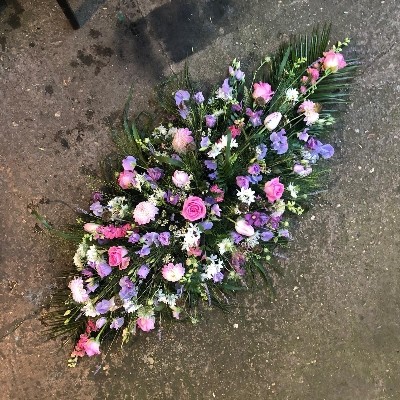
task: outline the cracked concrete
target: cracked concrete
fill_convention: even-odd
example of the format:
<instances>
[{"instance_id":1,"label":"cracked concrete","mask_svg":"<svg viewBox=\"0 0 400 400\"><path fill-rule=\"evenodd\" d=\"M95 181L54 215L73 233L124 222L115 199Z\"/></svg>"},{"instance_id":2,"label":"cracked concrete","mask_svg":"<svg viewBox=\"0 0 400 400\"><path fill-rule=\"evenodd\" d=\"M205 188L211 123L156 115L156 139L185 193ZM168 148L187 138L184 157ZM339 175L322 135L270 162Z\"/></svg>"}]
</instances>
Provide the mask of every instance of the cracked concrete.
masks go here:
<instances>
[{"instance_id":1,"label":"cracked concrete","mask_svg":"<svg viewBox=\"0 0 400 400\"><path fill-rule=\"evenodd\" d=\"M106 399L269 399L384 400L400 398L399 365L400 350L399 235L399 110L400 91L398 46L400 6L396 0L374 1L262 0L244 3L238 0L209 1L109 0L102 3L89 21L78 32L71 29L56 3L49 0L11 0L0 5L0 65L2 106L0 110L0 226L2 234L0 258L1 341L0 398L7 400L55 398ZM61 226L74 220L73 206L86 208L91 190L86 171L95 169L110 147L110 126L117 124L131 83L135 89L132 112L151 109L149 102L152 87L163 77L182 68L186 55L193 75L205 80L206 87L222 78L226 66L235 56L241 59L247 72L264 54L274 50L289 33L307 33L315 22L333 21L333 38L353 37L351 53L359 55L363 63L352 93L352 102L331 139L337 150L331 165L329 190L318 195L313 209L296 223L295 239L281 261L287 275L277 281L277 299L272 303L265 291L240 294L241 307L227 315L212 310L196 327L186 324L165 325L159 333L137 336L131 344L120 350L117 345L97 359L87 359L71 370L65 365L71 347L60 340L48 340L40 317L56 288L66 283L57 277L70 266L73 248L45 236L28 211L28 204L38 204L48 219Z\"/></svg>"}]
</instances>

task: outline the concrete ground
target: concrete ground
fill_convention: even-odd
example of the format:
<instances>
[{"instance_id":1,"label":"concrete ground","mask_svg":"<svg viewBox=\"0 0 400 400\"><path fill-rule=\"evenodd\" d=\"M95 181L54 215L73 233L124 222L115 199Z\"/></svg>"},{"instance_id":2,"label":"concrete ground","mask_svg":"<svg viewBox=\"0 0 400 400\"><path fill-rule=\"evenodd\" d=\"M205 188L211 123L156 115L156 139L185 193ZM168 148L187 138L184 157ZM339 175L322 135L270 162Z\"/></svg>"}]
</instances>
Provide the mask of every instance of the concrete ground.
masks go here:
<instances>
[{"instance_id":1,"label":"concrete ground","mask_svg":"<svg viewBox=\"0 0 400 400\"><path fill-rule=\"evenodd\" d=\"M0 263L0 400L51 399L224 399L375 400L400 399L400 370L399 165L400 88L399 67L400 2L393 0L267 0L261 1L211 0L101 0L91 19L79 31L73 31L55 1L48 0L8 0L0 6L0 218L1 240ZM160 334L139 335L132 344L122 349L116 346L102 357L84 360L73 370L65 365L72 346L62 347L62 340L47 340L41 318L50 296L63 281L57 277L70 264L73 250L48 238L28 213L28 204L39 204L41 212L59 225L74 221L74 212L60 202L87 207L90 189L86 171L95 169L110 147L110 125L119 121L130 84L136 85L132 112L148 109L151 89L164 76L181 69L187 55L193 74L208 83L220 81L231 58L241 58L247 71L264 54L274 50L288 33L307 33L316 22L333 21L333 38L353 37L352 50L364 61L352 91L352 102L332 138L338 152L331 165L330 190L316 198L314 208L300 220L294 233L295 239L282 260L287 275L277 282L278 295L273 303L265 291L240 295L241 307L228 315L213 310L196 326L185 324L165 325ZM86 1L70 1L84 19Z\"/></svg>"}]
</instances>

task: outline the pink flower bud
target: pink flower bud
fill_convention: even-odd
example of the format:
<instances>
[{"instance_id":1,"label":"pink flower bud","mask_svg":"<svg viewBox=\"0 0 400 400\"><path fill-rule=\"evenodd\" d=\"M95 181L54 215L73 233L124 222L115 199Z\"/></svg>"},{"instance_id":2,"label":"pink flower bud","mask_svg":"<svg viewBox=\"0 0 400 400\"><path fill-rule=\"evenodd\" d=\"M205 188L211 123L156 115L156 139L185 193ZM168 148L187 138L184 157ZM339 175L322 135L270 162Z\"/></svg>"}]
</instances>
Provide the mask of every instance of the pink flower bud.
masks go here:
<instances>
[{"instance_id":1,"label":"pink flower bud","mask_svg":"<svg viewBox=\"0 0 400 400\"><path fill-rule=\"evenodd\" d=\"M270 131L273 131L279 124L281 120L282 116L283 115L279 112L275 112L271 114L270 114L265 118L264 123L265 127Z\"/></svg>"},{"instance_id":2,"label":"pink flower bud","mask_svg":"<svg viewBox=\"0 0 400 400\"><path fill-rule=\"evenodd\" d=\"M247 223L248 222L244 219L238 219L235 225L235 229L237 233L241 234L241 235L250 237L250 236L254 235L255 232L253 227Z\"/></svg>"}]
</instances>

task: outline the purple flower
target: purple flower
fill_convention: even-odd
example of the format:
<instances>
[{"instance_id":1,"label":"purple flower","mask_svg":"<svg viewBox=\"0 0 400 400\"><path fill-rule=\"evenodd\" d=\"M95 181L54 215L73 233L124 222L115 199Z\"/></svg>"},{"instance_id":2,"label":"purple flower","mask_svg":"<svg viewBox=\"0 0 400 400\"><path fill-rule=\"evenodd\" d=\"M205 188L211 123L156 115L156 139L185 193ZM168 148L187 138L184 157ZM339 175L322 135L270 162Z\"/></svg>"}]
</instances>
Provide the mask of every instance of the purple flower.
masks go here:
<instances>
[{"instance_id":1,"label":"purple flower","mask_svg":"<svg viewBox=\"0 0 400 400\"><path fill-rule=\"evenodd\" d=\"M184 101L188 101L190 99L190 95L188 91L182 90L178 90L175 94L175 101L177 106L179 107Z\"/></svg>"},{"instance_id":2,"label":"purple flower","mask_svg":"<svg viewBox=\"0 0 400 400\"><path fill-rule=\"evenodd\" d=\"M124 318L122 317L114 319L111 323L110 326L111 329L116 329L116 330L123 326L124 322Z\"/></svg>"},{"instance_id":3,"label":"purple flower","mask_svg":"<svg viewBox=\"0 0 400 400\"><path fill-rule=\"evenodd\" d=\"M216 216L220 217L221 215L221 210L218 204L214 204L213 206L212 204L211 210Z\"/></svg>"},{"instance_id":4,"label":"purple flower","mask_svg":"<svg viewBox=\"0 0 400 400\"><path fill-rule=\"evenodd\" d=\"M278 153L276 154L283 154L287 152L288 148L288 144L286 135L286 131L282 128L281 130L277 132L273 132L270 136L270 141L271 139L273 149Z\"/></svg>"},{"instance_id":5,"label":"purple flower","mask_svg":"<svg viewBox=\"0 0 400 400\"><path fill-rule=\"evenodd\" d=\"M99 201L95 201L97 202L92 203L90 207L90 209L93 213L96 216L101 217L104 210L104 209L100 202Z\"/></svg>"},{"instance_id":6,"label":"purple flower","mask_svg":"<svg viewBox=\"0 0 400 400\"><path fill-rule=\"evenodd\" d=\"M267 241L271 240L274 236L274 234L270 231L266 231L261 233L261 240L263 241Z\"/></svg>"},{"instance_id":7,"label":"purple flower","mask_svg":"<svg viewBox=\"0 0 400 400\"><path fill-rule=\"evenodd\" d=\"M214 283L217 283L222 281L224 277L223 273L221 272L217 272L217 273L213 275L213 279Z\"/></svg>"},{"instance_id":8,"label":"purple flower","mask_svg":"<svg viewBox=\"0 0 400 400\"><path fill-rule=\"evenodd\" d=\"M96 327L97 329L101 329L107 321L108 320L104 317L99 318L96 322Z\"/></svg>"},{"instance_id":9,"label":"purple flower","mask_svg":"<svg viewBox=\"0 0 400 400\"><path fill-rule=\"evenodd\" d=\"M309 129L310 128L305 128L303 131L297 134L298 139L303 141L307 142L307 141L309 137L308 133L307 133Z\"/></svg>"},{"instance_id":10,"label":"purple flower","mask_svg":"<svg viewBox=\"0 0 400 400\"><path fill-rule=\"evenodd\" d=\"M293 172L297 174L301 177L303 177L307 176L312 172L312 168L308 166L309 167L304 168L304 166L300 164L295 164L293 168Z\"/></svg>"},{"instance_id":11,"label":"purple flower","mask_svg":"<svg viewBox=\"0 0 400 400\"><path fill-rule=\"evenodd\" d=\"M128 242L133 244L137 243L140 239L140 235L137 233L133 232L130 236L128 240Z\"/></svg>"},{"instance_id":12,"label":"purple flower","mask_svg":"<svg viewBox=\"0 0 400 400\"><path fill-rule=\"evenodd\" d=\"M101 278L103 278L111 273L112 269L106 262L99 262L101 263L96 263L95 269L100 277Z\"/></svg>"},{"instance_id":13,"label":"purple flower","mask_svg":"<svg viewBox=\"0 0 400 400\"><path fill-rule=\"evenodd\" d=\"M114 305L114 299L107 300L105 299L96 304L95 308L98 313L100 314L104 314L108 312Z\"/></svg>"},{"instance_id":14,"label":"purple flower","mask_svg":"<svg viewBox=\"0 0 400 400\"><path fill-rule=\"evenodd\" d=\"M318 152L322 158L327 159L331 158L333 156L334 152L334 148L329 144L322 145L322 143L320 142L318 142L319 146L318 147Z\"/></svg>"},{"instance_id":15,"label":"purple flower","mask_svg":"<svg viewBox=\"0 0 400 400\"><path fill-rule=\"evenodd\" d=\"M204 101L204 97L202 93L203 92L198 92L193 96L196 103L198 104L202 104Z\"/></svg>"},{"instance_id":16,"label":"purple flower","mask_svg":"<svg viewBox=\"0 0 400 400\"><path fill-rule=\"evenodd\" d=\"M259 174L261 171L260 165L256 163L251 165L248 168L248 173L250 173L252 175L259 175Z\"/></svg>"},{"instance_id":17,"label":"purple flower","mask_svg":"<svg viewBox=\"0 0 400 400\"><path fill-rule=\"evenodd\" d=\"M218 90L218 98L220 98L224 100L230 100L232 97L232 89L229 84L229 78L225 79L222 85Z\"/></svg>"},{"instance_id":18,"label":"purple flower","mask_svg":"<svg viewBox=\"0 0 400 400\"><path fill-rule=\"evenodd\" d=\"M216 170L217 168L217 163L215 161L211 160L205 160L204 163L207 169L212 170Z\"/></svg>"},{"instance_id":19,"label":"purple flower","mask_svg":"<svg viewBox=\"0 0 400 400\"><path fill-rule=\"evenodd\" d=\"M210 145L210 141L209 137L205 136L207 137L202 137L200 144L200 146L201 148L205 148L209 146Z\"/></svg>"},{"instance_id":20,"label":"purple flower","mask_svg":"<svg viewBox=\"0 0 400 400\"><path fill-rule=\"evenodd\" d=\"M270 218L269 223L271 225L272 229L277 229L281 220L281 216L275 216Z\"/></svg>"},{"instance_id":21,"label":"purple flower","mask_svg":"<svg viewBox=\"0 0 400 400\"><path fill-rule=\"evenodd\" d=\"M157 167L153 168L146 169L149 176L153 181L157 181L162 178L164 174L163 170Z\"/></svg>"},{"instance_id":22,"label":"purple flower","mask_svg":"<svg viewBox=\"0 0 400 400\"><path fill-rule=\"evenodd\" d=\"M180 115L183 119L186 119L189 113L189 110L187 106L183 104L182 104L178 110L178 111Z\"/></svg>"},{"instance_id":23,"label":"purple flower","mask_svg":"<svg viewBox=\"0 0 400 400\"><path fill-rule=\"evenodd\" d=\"M159 234L156 232L149 232L142 236L142 238L145 242L146 246L150 246L154 244L157 246L159 243Z\"/></svg>"},{"instance_id":24,"label":"purple flower","mask_svg":"<svg viewBox=\"0 0 400 400\"><path fill-rule=\"evenodd\" d=\"M312 151L312 150L316 150L318 146L318 142L315 137L309 137L309 138L306 144L306 148Z\"/></svg>"},{"instance_id":25,"label":"purple flower","mask_svg":"<svg viewBox=\"0 0 400 400\"><path fill-rule=\"evenodd\" d=\"M216 203L216 202L214 198L215 197L210 196L206 196L204 199L204 200L207 204L212 205Z\"/></svg>"},{"instance_id":26,"label":"purple flower","mask_svg":"<svg viewBox=\"0 0 400 400\"><path fill-rule=\"evenodd\" d=\"M124 171L134 171L134 170L136 166L136 158L132 156L127 156L126 158L122 160L122 165L124 169Z\"/></svg>"},{"instance_id":27,"label":"purple flower","mask_svg":"<svg viewBox=\"0 0 400 400\"><path fill-rule=\"evenodd\" d=\"M235 78L238 80L240 80L244 79L245 75L240 69L239 69L235 71Z\"/></svg>"},{"instance_id":28,"label":"purple flower","mask_svg":"<svg viewBox=\"0 0 400 400\"><path fill-rule=\"evenodd\" d=\"M214 224L210 221L205 221L199 224L202 226L203 230L208 230L212 229L213 225Z\"/></svg>"},{"instance_id":29,"label":"purple flower","mask_svg":"<svg viewBox=\"0 0 400 400\"><path fill-rule=\"evenodd\" d=\"M231 234L231 236L235 244L239 244L243 239L243 236L236 232L237 231L232 231Z\"/></svg>"},{"instance_id":30,"label":"purple flower","mask_svg":"<svg viewBox=\"0 0 400 400\"><path fill-rule=\"evenodd\" d=\"M121 286L121 290L119 291L119 295L122 300L129 300L133 297L137 296L137 291L136 287L133 282L132 282L128 276L123 276L119 281L119 285Z\"/></svg>"},{"instance_id":31,"label":"purple flower","mask_svg":"<svg viewBox=\"0 0 400 400\"><path fill-rule=\"evenodd\" d=\"M242 103L236 103L238 104L233 104L231 107L231 108L233 112L237 112L238 113L242 111Z\"/></svg>"},{"instance_id":32,"label":"purple flower","mask_svg":"<svg viewBox=\"0 0 400 400\"><path fill-rule=\"evenodd\" d=\"M142 279L145 279L149 273L150 271L150 269L147 264L142 264L144 265L141 265L137 272L138 277Z\"/></svg>"},{"instance_id":33,"label":"purple flower","mask_svg":"<svg viewBox=\"0 0 400 400\"><path fill-rule=\"evenodd\" d=\"M215 116L213 115L206 115L205 118L206 126L209 128L213 128L216 124L217 120Z\"/></svg>"},{"instance_id":34,"label":"purple flower","mask_svg":"<svg viewBox=\"0 0 400 400\"><path fill-rule=\"evenodd\" d=\"M164 199L165 199L167 203L174 205L175 205L179 202L180 198L179 194L173 194L169 189L164 195Z\"/></svg>"},{"instance_id":35,"label":"purple flower","mask_svg":"<svg viewBox=\"0 0 400 400\"><path fill-rule=\"evenodd\" d=\"M217 172L213 172L215 173L210 173L208 176L210 180L214 180L217 179Z\"/></svg>"},{"instance_id":36,"label":"purple flower","mask_svg":"<svg viewBox=\"0 0 400 400\"><path fill-rule=\"evenodd\" d=\"M150 254L150 247L145 245L140 250L136 252L140 257L144 257Z\"/></svg>"},{"instance_id":37,"label":"purple flower","mask_svg":"<svg viewBox=\"0 0 400 400\"><path fill-rule=\"evenodd\" d=\"M254 127L260 126L262 123L260 118L263 112L262 110L258 111L253 111L249 108L246 108L246 115L249 116L249 121L252 125Z\"/></svg>"},{"instance_id":38,"label":"purple flower","mask_svg":"<svg viewBox=\"0 0 400 400\"><path fill-rule=\"evenodd\" d=\"M236 184L241 188L248 189L249 187L250 181L248 177L244 176L237 176L236 179Z\"/></svg>"},{"instance_id":39,"label":"purple flower","mask_svg":"<svg viewBox=\"0 0 400 400\"><path fill-rule=\"evenodd\" d=\"M96 191L92 193L92 200L95 202L103 200L103 194L100 192Z\"/></svg>"},{"instance_id":40,"label":"purple flower","mask_svg":"<svg viewBox=\"0 0 400 400\"><path fill-rule=\"evenodd\" d=\"M88 293L93 292L99 287L99 284L97 283L91 282L86 285L86 289Z\"/></svg>"},{"instance_id":41,"label":"purple flower","mask_svg":"<svg viewBox=\"0 0 400 400\"><path fill-rule=\"evenodd\" d=\"M162 232L161 234L160 232L158 239L161 245L166 246L168 246L170 243L170 233L168 232Z\"/></svg>"},{"instance_id":42,"label":"purple flower","mask_svg":"<svg viewBox=\"0 0 400 400\"><path fill-rule=\"evenodd\" d=\"M248 178L250 183L252 184L256 184L262 180L262 175L251 175L246 177Z\"/></svg>"},{"instance_id":43,"label":"purple flower","mask_svg":"<svg viewBox=\"0 0 400 400\"><path fill-rule=\"evenodd\" d=\"M256 147L256 151L257 157L258 160L262 160L266 157L267 151L267 146L264 144L262 143Z\"/></svg>"},{"instance_id":44,"label":"purple flower","mask_svg":"<svg viewBox=\"0 0 400 400\"><path fill-rule=\"evenodd\" d=\"M266 214L256 211L254 212L245 214L245 219L249 225L258 227L262 227L264 225L268 222L269 218Z\"/></svg>"}]
</instances>

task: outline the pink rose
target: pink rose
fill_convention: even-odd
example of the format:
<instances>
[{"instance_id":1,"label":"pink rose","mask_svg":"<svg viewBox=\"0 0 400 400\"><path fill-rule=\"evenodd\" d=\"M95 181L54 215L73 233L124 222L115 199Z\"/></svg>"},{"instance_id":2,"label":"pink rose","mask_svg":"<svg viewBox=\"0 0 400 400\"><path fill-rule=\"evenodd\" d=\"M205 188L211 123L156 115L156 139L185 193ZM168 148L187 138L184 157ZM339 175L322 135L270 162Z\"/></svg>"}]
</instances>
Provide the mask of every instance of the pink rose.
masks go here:
<instances>
[{"instance_id":1,"label":"pink rose","mask_svg":"<svg viewBox=\"0 0 400 400\"><path fill-rule=\"evenodd\" d=\"M143 225L155 220L155 215L158 214L158 209L153 203L144 201L146 202L141 202L136 206L134 210L133 215L135 222L139 225Z\"/></svg>"},{"instance_id":2,"label":"pink rose","mask_svg":"<svg viewBox=\"0 0 400 400\"><path fill-rule=\"evenodd\" d=\"M253 227L249 224L247 222L245 219L240 219L236 221L235 228L236 232L244 236L250 237L250 236L254 235L255 232Z\"/></svg>"},{"instance_id":3,"label":"pink rose","mask_svg":"<svg viewBox=\"0 0 400 400\"><path fill-rule=\"evenodd\" d=\"M120 270L126 269L129 264L130 260L130 258L125 256L128 254L128 250L125 247L121 246L111 246L108 251L109 261L108 263L110 266L117 267L117 265Z\"/></svg>"},{"instance_id":4,"label":"pink rose","mask_svg":"<svg viewBox=\"0 0 400 400\"><path fill-rule=\"evenodd\" d=\"M139 317L137 320L137 324L142 331L147 332L155 328L155 317L153 316L142 316L144 317Z\"/></svg>"},{"instance_id":5,"label":"pink rose","mask_svg":"<svg viewBox=\"0 0 400 400\"><path fill-rule=\"evenodd\" d=\"M175 264L171 263L167 263L169 264L164 265L161 272L162 272L162 276L168 281L172 282L176 282L178 281L184 276L185 270L181 263Z\"/></svg>"},{"instance_id":6,"label":"pink rose","mask_svg":"<svg viewBox=\"0 0 400 400\"><path fill-rule=\"evenodd\" d=\"M281 198L282 195L284 190L284 186L283 184L279 182L279 177L277 177L265 183L264 190L265 193L269 202L273 203L275 201Z\"/></svg>"},{"instance_id":7,"label":"pink rose","mask_svg":"<svg viewBox=\"0 0 400 400\"><path fill-rule=\"evenodd\" d=\"M176 186L180 188L184 187L185 186L189 183L190 183L190 178L188 174L186 172L177 170L178 171L175 171L172 177L172 180L175 185Z\"/></svg>"},{"instance_id":8,"label":"pink rose","mask_svg":"<svg viewBox=\"0 0 400 400\"><path fill-rule=\"evenodd\" d=\"M94 339L88 339L84 345L84 349L87 355L90 357L94 355L100 354L100 343Z\"/></svg>"},{"instance_id":9,"label":"pink rose","mask_svg":"<svg viewBox=\"0 0 400 400\"><path fill-rule=\"evenodd\" d=\"M174 135L173 139L172 144L173 149L178 153L184 153L187 151L188 145L194 143L194 140L192 136L191 137L192 133L188 128L179 128Z\"/></svg>"},{"instance_id":10,"label":"pink rose","mask_svg":"<svg viewBox=\"0 0 400 400\"><path fill-rule=\"evenodd\" d=\"M260 82L254 84L254 90L252 96L255 99L259 102L263 104L267 103L272 97L274 93L271 89L271 87L268 83Z\"/></svg>"},{"instance_id":11,"label":"pink rose","mask_svg":"<svg viewBox=\"0 0 400 400\"><path fill-rule=\"evenodd\" d=\"M336 72L340 69L344 68L347 65L342 54L341 53L337 53L332 50L329 51L324 53L323 64L324 69L332 72Z\"/></svg>"},{"instance_id":12,"label":"pink rose","mask_svg":"<svg viewBox=\"0 0 400 400\"><path fill-rule=\"evenodd\" d=\"M128 189L137 184L135 179L136 173L131 171L122 171L124 172L120 172L118 179L118 183L122 189Z\"/></svg>"},{"instance_id":13,"label":"pink rose","mask_svg":"<svg viewBox=\"0 0 400 400\"><path fill-rule=\"evenodd\" d=\"M192 222L201 219L205 217L206 213L206 208L205 204L201 198L194 196L189 196L185 201L183 205L183 208L181 213L184 218Z\"/></svg>"}]
</instances>

